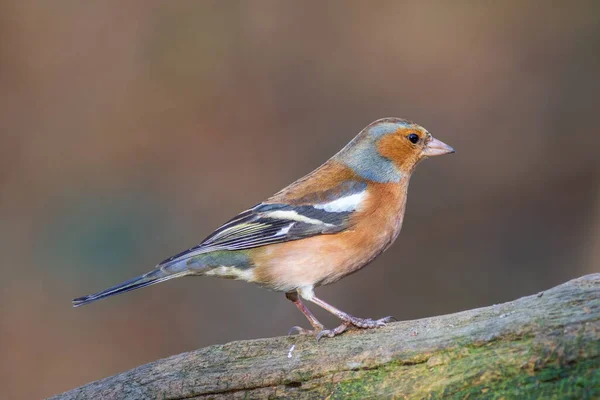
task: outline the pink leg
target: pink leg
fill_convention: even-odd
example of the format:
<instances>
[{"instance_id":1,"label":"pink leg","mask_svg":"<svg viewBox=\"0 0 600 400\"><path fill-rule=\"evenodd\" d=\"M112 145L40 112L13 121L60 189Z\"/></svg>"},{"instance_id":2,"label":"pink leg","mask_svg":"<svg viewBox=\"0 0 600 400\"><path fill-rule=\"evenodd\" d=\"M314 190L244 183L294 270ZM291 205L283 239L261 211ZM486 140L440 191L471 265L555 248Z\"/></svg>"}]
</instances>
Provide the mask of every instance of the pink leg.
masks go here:
<instances>
[{"instance_id":1,"label":"pink leg","mask_svg":"<svg viewBox=\"0 0 600 400\"><path fill-rule=\"evenodd\" d=\"M317 337L318 341L322 336L333 337L345 331L348 327L353 326L358 328L369 329L385 326L388 323L396 320L395 318L390 316L376 320L358 318L350 315L338 309L318 298L314 296L313 288L302 288L299 292L302 297L314 303L333 314L343 321L343 324L332 330L324 330L319 333Z\"/></svg>"},{"instance_id":2,"label":"pink leg","mask_svg":"<svg viewBox=\"0 0 600 400\"><path fill-rule=\"evenodd\" d=\"M300 298L297 292L286 292L286 298L293 302L297 307L306 317L311 325L314 329L314 331L304 329L298 326L295 326L291 328L288 334L295 332L302 334L313 334L323 331L324 327L316 318L308 308L304 304Z\"/></svg>"}]
</instances>

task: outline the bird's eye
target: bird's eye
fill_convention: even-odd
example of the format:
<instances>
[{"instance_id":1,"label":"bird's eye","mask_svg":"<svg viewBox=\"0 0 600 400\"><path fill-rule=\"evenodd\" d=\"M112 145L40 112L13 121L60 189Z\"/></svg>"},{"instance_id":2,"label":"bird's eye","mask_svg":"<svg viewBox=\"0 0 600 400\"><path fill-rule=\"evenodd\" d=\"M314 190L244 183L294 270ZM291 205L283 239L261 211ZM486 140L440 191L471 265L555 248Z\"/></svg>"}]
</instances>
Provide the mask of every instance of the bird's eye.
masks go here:
<instances>
[{"instance_id":1,"label":"bird's eye","mask_svg":"<svg viewBox=\"0 0 600 400\"><path fill-rule=\"evenodd\" d=\"M412 133L407 136L407 137L410 142L414 144L416 144L419 140L419 136L417 134L413 133Z\"/></svg>"}]
</instances>

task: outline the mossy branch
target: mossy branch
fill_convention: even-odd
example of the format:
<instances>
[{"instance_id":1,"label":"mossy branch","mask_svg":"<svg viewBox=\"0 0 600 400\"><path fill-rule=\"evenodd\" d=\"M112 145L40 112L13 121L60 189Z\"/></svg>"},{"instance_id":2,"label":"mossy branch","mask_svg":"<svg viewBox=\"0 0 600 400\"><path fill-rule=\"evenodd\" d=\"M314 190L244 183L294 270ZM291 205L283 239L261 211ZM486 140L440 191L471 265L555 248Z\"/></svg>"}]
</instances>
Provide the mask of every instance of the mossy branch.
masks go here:
<instances>
[{"instance_id":1,"label":"mossy branch","mask_svg":"<svg viewBox=\"0 0 600 400\"><path fill-rule=\"evenodd\" d=\"M402 398L574 398L600 398L600 274L593 274L574 280L542 293L499 305L425 319L393 323L386 327L370 331L355 331L318 343L311 337L284 337L236 342L209 347L150 363L121 374L92 383L53 398L58 399L174 399L235 398L322 398L332 399L397 397Z\"/></svg>"}]
</instances>

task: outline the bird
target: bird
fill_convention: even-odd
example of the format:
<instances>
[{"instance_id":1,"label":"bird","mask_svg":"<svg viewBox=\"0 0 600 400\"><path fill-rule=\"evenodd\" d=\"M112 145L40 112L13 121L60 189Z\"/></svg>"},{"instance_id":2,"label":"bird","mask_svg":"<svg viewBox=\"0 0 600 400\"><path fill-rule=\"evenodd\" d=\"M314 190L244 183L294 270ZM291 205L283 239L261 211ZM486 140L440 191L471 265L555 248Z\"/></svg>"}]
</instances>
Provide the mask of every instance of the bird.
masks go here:
<instances>
[{"instance_id":1,"label":"bird","mask_svg":"<svg viewBox=\"0 0 600 400\"><path fill-rule=\"evenodd\" d=\"M377 120L368 125L341 150L314 171L299 179L259 204L239 214L218 228L199 244L164 260L149 272L97 293L74 299L73 306L77 307L105 298L180 277L195 276L208 276L241 280L256 284L267 289L282 292L305 316L313 329L293 327L289 333L315 335L317 339L336 336L349 329L369 329L381 327L395 320L393 316L377 319L355 317L327 303L315 295L315 288L333 283L361 269L390 247L399 235L403 222L410 178L418 163L426 158L455 152L452 147L435 138L423 127L406 119L389 117ZM306 306L305 301L320 307L341 319L341 324L333 329L326 329Z\"/></svg>"}]
</instances>

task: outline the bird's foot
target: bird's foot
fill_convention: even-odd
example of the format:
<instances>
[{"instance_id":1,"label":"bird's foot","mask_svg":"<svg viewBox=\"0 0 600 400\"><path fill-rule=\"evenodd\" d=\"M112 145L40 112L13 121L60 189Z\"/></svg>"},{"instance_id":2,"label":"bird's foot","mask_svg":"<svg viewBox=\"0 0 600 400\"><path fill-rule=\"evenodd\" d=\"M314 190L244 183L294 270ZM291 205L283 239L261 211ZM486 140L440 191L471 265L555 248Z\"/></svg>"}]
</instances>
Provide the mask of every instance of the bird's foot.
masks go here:
<instances>
[{"instance_id":1,"label":"bird's foot","mask_svg":"<svg viewBox=\"0 0 600 400\"><path fill-rule=\"evenodd\" d=\"M387 324L397 320L392 316L390 316L376 320L368 319L363 319L355 317L350 316L349 320L344 322L339 326L334 329L330 330L322 330L317 336L317 341L324 337L328 337L331 338L340 334L350 328L371 329L386 326Z\"/></svg>"},{"instance_id":2,"label":"bird's foot","mask_svg":"<svg viewBox=\"0 0 600 400\"><path fill-rule=\"evenodd\" d=\"M344 322L339 326L333 329L329 330L322 330L317 334L316 338L317 342L319 342L321 338L326 337L332 338L337 335L341 334L343 332L349 328L352 324L348 323L349 322Z\"/></svg>"},{"instance_id":3,"label":"bird's foot","mask_svg":"<svg viewBox=\"0 0 600 400\"><path fill-rule=\"evenodd\" d=\"M312 330L303 328L299 326L295 326L291 328L288 332L288 336L295 334L300 335L315 335L322 331L323 331L324 327L323 325L318 325L313 327L314 329Z\"/></svg>"},{"instance_id":4,"label":"bird's foot","mask_svg":"<svg viewBox=\"0 0 600 400\"><path fill-rule=\"evenodd\" d=\"M288 332L288 336L295 335L293 334L302 335L314 335L316 332L313 330L306 329L299 326L293 326Z\"/></svg>"},{"instance_id":5,"label":"bird's foot","mask_svg":"<svg viewBox=\"0 0 600 400\"><path fill-rule=\"evenodd\" d=\"M358 328L366 329L370 329L384 326L391 322L395 321L397 320L393 316L389 316L379 319L375 320L371 319L364 319L350 316L348 323Z\"/></svg>"},{"instance_id":6,"label":"bird's foot","mask_svg":"<svg viewBox=\"0 0 600 400\"><path fill-rule=\"evenodd\" d=\"M292 327L288 332L288 336L293 334L304 335L316 335L317 342L324 337L332 338L344 332L349 329L355 328L362 329L371 329L385 326L391 322L396 321L396 318L390 316L376 320L370 319L363 319L350 316L349 320L345 321L340 325L333 329L326 329L322 326L314 326L313 330L307 329L297 326Z\"/></svg>"}]
</instances>

